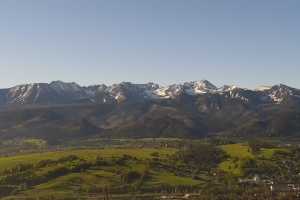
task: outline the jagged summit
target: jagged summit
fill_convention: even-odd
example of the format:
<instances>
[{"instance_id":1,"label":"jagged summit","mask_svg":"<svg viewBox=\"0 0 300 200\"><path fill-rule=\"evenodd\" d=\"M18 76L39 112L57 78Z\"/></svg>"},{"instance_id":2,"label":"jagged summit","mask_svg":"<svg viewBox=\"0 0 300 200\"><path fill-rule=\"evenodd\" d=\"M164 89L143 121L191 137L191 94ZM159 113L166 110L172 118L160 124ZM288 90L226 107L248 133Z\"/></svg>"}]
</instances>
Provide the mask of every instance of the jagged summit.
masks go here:
<instances>
[{"instance_id":1,"label":"jagged summit","mask_svg":"<svg viewBox=\"0 0 300 200\"><path fill-rule=\"evenodd\" d=\"M197 81L187 82L183 84L186 89L190 91L188 92L191 94L201 94L211 92L215 92L217 89L217 87L210 82L206 80L200 80L202 81Z\"/></svg>"},{"instance_id":2,"label":"jagged summit","mask_svg":"<svg viewBox=\"0 0 300 200\"><path fill-rule=\"evenodd\" d=\"M234 98L246 101L251 101L251 99L259 99L267 102L280 103L289 98L300 98L300 90L282 84L271 86L262 86L252 90L231 85L225 85L219 88L207 80L195 81L185 82L181 84L174 84L166 86L160 86L159 84L153 83L137 84L129 82L122 82L118 84L114 84L109 86L103 84L84 87L74 82L69 83L61 81L54 81L50 83L35 83L19 85L14 87L0 90L0 103L2 106L14 104L57 104L80 103L99 103L133 101L139 101L171 99L175 99L182 96L201 96L211 94L223 96L227 98Z\"/></svg>"},{"instance_id":3,"label":"jagged summit","mask_svg":"<svg viewBox=\"0 0 300 200\"><path fill-rule=\"evenodd\" d=\"M41 137L59 139L63 136L73 139L73 138L90 137L86 134L98 134L102 136L155 137L176 137L195 136L200 137L212 134L221 134L247 135L260 134L264 135L289 133L294 134L300 134L299 118L300 114L300 90L282 84L256 89L249 89L231 85L226 85L219 87L206 80L200 80L162 86L155 83L138 84L126 82L110 85L101 84L89 86L82 86L73 82L69 83L60 81L54 81L50 83L39 83L25 84L5 89L0 89L0 132L0 136L12 138L16 136L30 138L39 133Z\"/></svg>"}]
</instances>

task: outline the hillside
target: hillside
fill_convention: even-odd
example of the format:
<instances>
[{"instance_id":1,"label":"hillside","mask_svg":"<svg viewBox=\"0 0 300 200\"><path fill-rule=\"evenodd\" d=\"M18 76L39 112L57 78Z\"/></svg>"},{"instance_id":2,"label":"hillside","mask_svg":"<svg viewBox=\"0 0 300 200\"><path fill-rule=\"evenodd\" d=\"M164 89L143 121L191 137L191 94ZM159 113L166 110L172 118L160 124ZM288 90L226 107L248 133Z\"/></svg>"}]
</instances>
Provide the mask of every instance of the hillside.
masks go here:
<instances>
[{"instance_id":1,"label":"hillside","mask_svg":"<svg viewBox=\"0 0 300 200\"><path fill-rule=\"evenodd\" d=\"M50 143L55 143L69 139L78 139L92 137L112 137L116 138L129 137L137 137L141 138L150 137L196 137L196 138L213 135L250 136L258 135L265 136L298 136L300 132L300 105L299 90L283 85L279 85L252 90L244 89L233 86L226 86L219 88L207 81L192 82L164 87L154 84L141 84L123 83L110 86L101 85L97 86L82 87L74 83L58 82L47 84L34 84L18 86L8 89L1 90L0 95L1 102L0 117L0 138L9 140L19 138L38 138L46 140Z\"/></svg>"},{"instance_id":2,"label":"hillside","mask_svg":"<svg viewBox=\"0 0 300 200\"><path fill-rule=\"evenodd\" d=\"M287 143L279 143L269 140L260 140L237 143L226 140L190 140L168 139L115 140L119 142L117 147L111 144L107 147L89 148L79 147L81 148L39 149L30 153L19 153L15 155L0 157L0 199L10 200L17 199L41 199L45 200L56 199L117 199L121 200L144 199L152 200L169 198L178 199L223 199L229 195L231 199L248 199L256 195L257 199L265 199L271 196L275 199L294 199L298 195L292 190L281 192L280 187L289 187L290 183L296 187L299 182L299 174L298 169L300 152L296 145L292 146L280 146ZM276 189L271 195L270 191L271 185ZM190 194L189 198L184 198L185 194Z\"/></svg>"}]
</instances>

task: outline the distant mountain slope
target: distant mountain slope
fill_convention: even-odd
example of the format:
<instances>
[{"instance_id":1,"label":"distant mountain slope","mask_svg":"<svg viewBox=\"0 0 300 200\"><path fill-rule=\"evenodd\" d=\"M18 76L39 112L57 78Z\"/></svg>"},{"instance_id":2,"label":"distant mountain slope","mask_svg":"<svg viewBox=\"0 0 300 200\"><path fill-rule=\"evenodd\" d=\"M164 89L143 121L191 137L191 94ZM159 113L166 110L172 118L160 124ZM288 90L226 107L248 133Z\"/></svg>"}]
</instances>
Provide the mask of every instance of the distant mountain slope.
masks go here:
<instances>
[{"instance_id":1,"label":"distant mountain slope","mask_svg":"<svg viewBox=\"0 0 300 200\"><path fill-rule=\"evenodd\" d=\"M85 137L199 137L218 134L225 135L242 135L246 136L259 135L269 136L276 135L285 135L300 136L300 90L282 84L269 87L263 87L253 90L226 85L219 88L205 80L167 86L160 86L154 83L142 84L136 84L125 82L111 86L101 85L82 87L75 83L66 83L59 81L48 83L27 84L0 90L0 139L7 139L29 137L36 137L45 139L51 142L57 142L66 139L77 139Z\"/></svg>"},{"instance_id":2,"label":"distant mountain slope","mask_svg":"<svg viewBox=\"0 0 300 200\"><path fill-rule=\"evenodd\" d=\"M60 81L56 81L49 83L40 83L26 84L0 90L0 105L4 106L11 105L42 105L63 104L86 103L118 103L126 101L136 102L140 101L163 100L167 99L172 100L185 96L208 96L214 94L218 94L227 98L236 99L240 99L246 102L256 103L259 104L272 103L276 104L281 103L288 99L300 100L300 90L282 84L269 87L265 86L254 90L225 85L222 87L218 88L207 80L200 81L186 82L182 84L175 84L167 86L161 86L155 83L139 84L135 84L128 82L123 82L119 84L114 84L110 86L102 85L98 85L83 87L75 83L67 83Z\"/></svg>"}]
</instances>

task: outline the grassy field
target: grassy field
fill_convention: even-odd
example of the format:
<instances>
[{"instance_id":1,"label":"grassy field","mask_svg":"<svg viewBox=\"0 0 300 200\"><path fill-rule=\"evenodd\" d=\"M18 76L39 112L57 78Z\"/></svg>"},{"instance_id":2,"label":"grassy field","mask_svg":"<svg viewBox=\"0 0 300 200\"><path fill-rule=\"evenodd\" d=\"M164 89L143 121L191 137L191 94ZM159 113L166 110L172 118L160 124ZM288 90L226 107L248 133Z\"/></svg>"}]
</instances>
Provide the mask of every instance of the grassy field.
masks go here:
<instances>
[{"instance_id":1,"label":"grassy field","mask_svg":"<svg viewBox=\"0 0 300 200\"><path fill-rule=\"evenodd\" d=\"M250 159L254 158L254 156L249 146L246 144L238 143L240 144L234 144L224 145L220 147L226 152L226 153L229 157L228 160L223 162L219 165L219 169L223 171L228 172L237 176L241 176L243 174L242 167L243 161L246 159Z\"/></svg>"},{"instance_id":2,"label":"grassy field","mask_svg":"<svg viewBox=\"0 0 300 200\"><path fill-rule=\"evenodd\" d=\"M254 156L251 151L250 147L246 144L228 144L230 145L225 145L221 147L231 158L245 159L246 158L254 158Z\"/></svg>"},{"instance_id":3,"label":"grassy field","mask_svg":"<svg viewBox=\"0 0 300 200\"><path fill-rule=\"evenodd\" d=\"M113 149L70 150L42 153L38 153L0 158L0 171L14 167L20 164L31 164L38 165L39 162L43 160L58 160L67 156L74 155L82 159L89 161L96 161L97 157L101 156L101 158L108 160L120 158L125 155L132 157L124 164L115 164L107 166L105 165L92 167L85 171L68 173L45 182L35 185L20 193L7 199L13 199L20 196L31 198L51 198L51 196L63 199L74 196L83 195L91 193L101 193L103 188L107 187L112 188L117 188L121 186L127 188L126 191L132 191L137 187L139 187L146 190L160 187L161 185L173 187L180 186L198 186L204 183L203 181L180 175L177 175L168 169L153 167L155 168L149 168L149 161L155 157L159 157L161 164L169 156L173 155L176 151L176 149L168 148L162 148L158 149L150 148L137 149L131 148L122 148L118 149L112 148ZM135 171L143 175L147 170L147 176L135 182L125 183L122 178L122 174L126 173L131 171ZM35 175L42 177L52 171L66 164L61 163L59 164L46 166L35 170Z\"/></svg>"},{"instance_id":4,"label":"grassy field","mask_svg":"<svg viewBox=\"0 0 300 200\"><path fill-rule=\"evenodd\" d=\"M250 159L270 162L277 151L288 151L284 148L270 148L266 147L259 150L254 153L247 143L236 143L213 147L201 144L200 148L194 147L191 155L186 152L175 148L152 147L154 148L121 147L94 149L67 149L56 151L26 154L6 157L0 157L0 198L1 200L1 183L5 183L3 186L11 184L17 188L21 186L24 188L11 192L9 197L2 198L11 200L20 197L27 199L78 199L77 196L100 195L96 198L101 199L106 188L115 195L130 195L138 194L158 194L162 191L186 191L186 189L195 189L191 191L197 191L207 187L207 183L220 185L222 183L216 176L220 173L211 173L215 170L225 172L228 177L232 177L236 179L249 176L245 172L245 162ZM213 162L207 167L201 163L209 163L209 160L204 161L202 160L212 152L212 159L216 159L216 152L220 152L221 159L215 163ZM184 159L194 158L193 162L188 162ZM207 151L207 148L215 149L216 151ZM193 157L196 153L201 158Z\"/></svg>"},{"instance_id":5,"label":"grassy field","mask_svg":"<svg viewBox=\"0 0 300 200\"><path fill-rule=\"evenodd\" d=\"M260 151L260 155L258 156L262 156L260 157L267 159L271 159L276 152L287 152L288 150L284 148L269 148L267 149L265 148Z\"/></svg>"},{"instance_id":6,"label":"grassy field","mask_svg":"<svg viewBox=\"0 0 300 200\"><path fill-rule=\"evenodd\" d=\"M108 148L106 149L102 149L80 150L68 150L51 152L39 153L35 153L26 155L22 155L9 157L4 157L0 158L0 172L8 168L14 167L18 164L33 164L37 163L42 160L49 159L57 159L71 155L75 155L81 158L88 160L95 160L97 156L106 157L108 158L113 157L119 157L126 154L135 157L139 159L144 159L151 158L151 154L158 152L162 156L171 155L177 150L171 148L157 149L153 149L149 148L141 149L136 148L136 149L129 148L125 149L121 148L118 149L114 148Z\"/></svg>"},{"instance_id":7,"label":"grassy field","mask_svg":"<svg viewBox=\"0 0 300 200\"><path fill-rule=\"evenodd\" d=\"M243 174L242 166L244 161L250 159L272 159L272 158L276 152L285 152L289 151L285 148L264 148L260 149L260 151L255 154L252 151L248 144L244 143L239 143L237 144L222 145L221 147L226 153L229 157L226 161L222 162L219 166L219 169L226 172L230 173L236 176L242 176Z\"/></svg>"},{"instance_id":8,"label":"grassy field","mask_svg":"<svg viewBox=\"0 0 300 200\"><path fill-rule=\"evenodd\" d=\"M163 173L159 173L155 174L153 178L153 182L151 184L155 185L164 184L168 184L172 186L187 185L192 185L190 186L197 185L201 184L201 182L188 177L180 177L175 175L171 173L165 172L161 172Z\"/></svg>"}]
</instances>

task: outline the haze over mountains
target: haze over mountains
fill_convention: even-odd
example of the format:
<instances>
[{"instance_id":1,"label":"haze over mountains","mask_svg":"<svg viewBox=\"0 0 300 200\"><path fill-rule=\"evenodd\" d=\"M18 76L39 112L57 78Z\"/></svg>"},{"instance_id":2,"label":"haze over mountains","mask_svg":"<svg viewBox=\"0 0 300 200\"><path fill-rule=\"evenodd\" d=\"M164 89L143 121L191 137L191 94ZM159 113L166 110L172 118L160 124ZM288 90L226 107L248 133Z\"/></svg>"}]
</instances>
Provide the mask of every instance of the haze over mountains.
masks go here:
<instances>
[{"instance_id":1,"label":"haze over mountains","mask_svg":"<svg viewBox=\"0 0 300 200\"><path fill-rule=\"evenodd\" d=\"M67 83L58 81L47 83L26 84L0 90L0 139L7 139L32 137L45 139L54 142L62 141L67 138L76 139L90 137L200 137L212 135L228 135L251 136L255 135L272 136L298 136L300 132L300 90L281 84L269 87L264 86L254 90L230 86L217 87L206 80L163 86L154 83L136 84L125 82L109 86L103 85L98 85L83 87L75 83Z\"/></svg>"}]
</instances>

